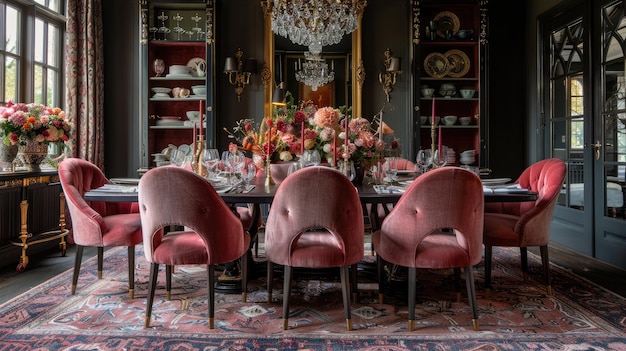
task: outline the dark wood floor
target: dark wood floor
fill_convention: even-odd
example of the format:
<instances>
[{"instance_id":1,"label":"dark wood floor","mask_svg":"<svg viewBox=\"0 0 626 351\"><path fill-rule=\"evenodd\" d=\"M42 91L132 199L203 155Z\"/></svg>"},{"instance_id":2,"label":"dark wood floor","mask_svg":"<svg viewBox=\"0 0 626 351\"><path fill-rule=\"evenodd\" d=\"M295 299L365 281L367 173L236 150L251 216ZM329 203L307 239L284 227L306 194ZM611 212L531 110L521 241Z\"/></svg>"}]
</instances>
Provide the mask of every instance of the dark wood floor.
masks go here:
<instances>
[{"instance_id":1,"label":"dark wood floor","mask_svg":"<svg viewBox=\"0 0 626 351\"><path fill-rule=\"evenodd\" d=\"M74 246L70 246L65 257L61 256L58 250L51 250L44 255L40 255L39 259L32 257L25 272L16 272L14 264L0 270L0 304L5 302L27 291L33 287L56 276L60 273L72 268L74 264ZM626 270L587 257L553 243L550 247L550 258L551 262L587 279L619 295L626 297ZM96 254L96 249L90 248L85 250L83 261ZM531 252L538 254L538 250L530 249ZM67 285L72 284L68 279Z\"/></svg>"}]
</instances>

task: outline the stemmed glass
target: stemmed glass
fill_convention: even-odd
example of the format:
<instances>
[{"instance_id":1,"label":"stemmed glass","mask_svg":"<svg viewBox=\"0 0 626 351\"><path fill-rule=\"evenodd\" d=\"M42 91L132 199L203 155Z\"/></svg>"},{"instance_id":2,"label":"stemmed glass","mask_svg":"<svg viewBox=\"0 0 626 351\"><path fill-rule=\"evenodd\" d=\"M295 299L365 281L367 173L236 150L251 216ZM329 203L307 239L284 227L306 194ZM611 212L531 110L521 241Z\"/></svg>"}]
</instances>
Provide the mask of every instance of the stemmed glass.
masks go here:
<instances>
[{"instance_id":1,"label":"stemmed glass","mask_svg":"<svg viewBox=\"0 0 626 351\"><path fill-rule=\"evenodd\" d=\"M354 164L355 163L351 161L341 160L337 163L339 163L339 169L350 181L354 180L356 176L356 172Z\"/></svg>"},{"instance_id":2,"label":"stemmed glass","mask_svg":"<svg viewBox=\"0 0 626 351\"><path fill-rule=\"evenodd\" d=\"M244 176L244 180L246 185L249 185L250 183L256 176L257 169L254 163L250 162L245 168Z\"/></svg>"},{"instance_id":3,"label":"stemmed glass","mask_svg":"<svg viewBox=\"0 0 626 351\"><path fill-rule=\"evenodd\" d=\"M219 153L217 149L204 149L202 152L201 160L207 170L208 174L208 180L215 178L215 169L219 160Z\"/></svg>"},{"instance_id":4,"label":"stemmed glass","mask_svg":"<svg viewBox=\"0 0 626 351\"><path fill-rule=\"evenodd\" d=\"M398 171L397 166L397 158L395 157L389 157L383 166L387 177L385 178L390 182L397 181L398 179L397 175Z\"/></svg>"},{"instance_id":5,"label":"stemmed glass","mask_svg":"<svg viewBox=\"0 0 626 351\"><path fill-rule=\"evenodd\" d=\"M420 167L421 171L421 173L424 173L428 171L432 164L433 160L432 154L432 150L428 149L420 149L418 152L416 160L416 164Z\"/></svg>"},{"instance_id":6,"label":"stemmed glass","mask_svg":"<svg viewBox=\"0 0 626 351\"><path fill-rule=\"evenodd\" d=\"M447 163L447 152L446 148L441 148L444 150L436 150L433 158L432 159L433 164L437 166L438 167L444 167Z\"/></svg>"},{"instance_id":7,"label":"stemmed glass","mask_svg":"<svg viewBox=\"0 0 626 351\"><path fill-rule=\"evenodd\" d=\"M321 157L318 151L316 150L305 150L302 156L303 160L303 167L314 166L318 166L321 162Z\"/></svg>"}]
</instances>

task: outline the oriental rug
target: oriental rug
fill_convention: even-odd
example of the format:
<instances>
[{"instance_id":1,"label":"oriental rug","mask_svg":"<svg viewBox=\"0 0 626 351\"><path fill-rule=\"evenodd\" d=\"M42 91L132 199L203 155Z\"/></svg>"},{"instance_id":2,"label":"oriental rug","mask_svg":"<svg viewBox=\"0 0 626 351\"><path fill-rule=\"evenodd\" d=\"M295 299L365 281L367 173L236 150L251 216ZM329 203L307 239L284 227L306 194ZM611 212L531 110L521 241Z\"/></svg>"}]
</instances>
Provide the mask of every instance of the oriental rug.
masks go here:
<instances>
[{"instance_id":1,"label":"oriental rug","mask_svg":"<svg viewBox=\"0 0 626 351\"><path fill-rule=\"evenodd\" d=\"M391 284L383 305L378 303L378 284L364 276L360 276L358 301L352 304L353 331L346 331L340 285L333 275L300 274L296 276L290 302L289 330L282 331L282 275L275 274L273 301L268 304L264 273L251 278L248 289L248 302L242 303L240 294L216 294L215 330L208 329L207 308L206 268L201 266L177 266L173 277L171 301L165 299L163 271L160 275L153 310L151 328L143 329L149 270L140 246L137 251L135 299L129 299L128 292L126 249L120 248L106 250L104 278L98 281L95 258L83 262L76 296L70 294L71 271L67 271L0 306L0 350L181 350L381 350L393 351L416 350L626 350L626 299L552 264L554 295L546 296L539 258L529 252L530 280L523 281L519 267L519 250L494 247L493 289L489 298L485 298L483 288L483 265L476 267L475 274L481 331L472 331L471 314L464 287L461 302L456 302L453 271L449 270L423 270L418 273L419 284L416 311L416 330L408 333L406 300L402 283Z\"/></svg>"}]
</instances>

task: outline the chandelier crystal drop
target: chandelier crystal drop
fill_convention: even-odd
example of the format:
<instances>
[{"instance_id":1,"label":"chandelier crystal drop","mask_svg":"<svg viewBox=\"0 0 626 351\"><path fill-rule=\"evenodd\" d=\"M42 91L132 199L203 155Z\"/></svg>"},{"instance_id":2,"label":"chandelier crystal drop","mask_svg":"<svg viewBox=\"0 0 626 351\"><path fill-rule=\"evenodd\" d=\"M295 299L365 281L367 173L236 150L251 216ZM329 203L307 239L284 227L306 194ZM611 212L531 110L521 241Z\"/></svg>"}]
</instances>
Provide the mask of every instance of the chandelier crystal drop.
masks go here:
<instances>
[{"instance_id":1,"label":"chandelier crystal drop","mask_svg":"<svg viewBox=\"0 0 626 351\"><path fill-rule=\"evenodd\" d=\"M273 32L290 40L295 44L307 46L312 54L321 54L322 47L339 43L344 35L352 32L358 27L359 17L366 5L366 0L268 0L265 6L271 11L272 25Z\"/></svg>"},{"instance_id":2,"label":"chandelier crystal drop","mask_svg":"<svg viewBox=\"0 0 626 351\"><path fill-rule=\"evenodd\" d=\"M318 54L307 52L305 52L305 61L302 65L301 70L296 72L296 80L310 87L315 92L319 87L334 81L334 66L329 71L328 65L324 59Z\"/></svg>"}]
</instances>

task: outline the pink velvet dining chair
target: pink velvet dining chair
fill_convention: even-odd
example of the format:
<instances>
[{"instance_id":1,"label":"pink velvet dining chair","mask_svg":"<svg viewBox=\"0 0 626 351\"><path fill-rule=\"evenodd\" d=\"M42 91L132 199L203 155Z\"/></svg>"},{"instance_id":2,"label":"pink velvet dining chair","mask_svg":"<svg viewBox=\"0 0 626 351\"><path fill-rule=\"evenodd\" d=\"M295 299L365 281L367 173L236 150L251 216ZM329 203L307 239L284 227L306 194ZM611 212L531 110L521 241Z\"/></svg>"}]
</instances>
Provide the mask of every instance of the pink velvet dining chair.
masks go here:
<instances>
[{"instance_id":1,"label":"pink velvet dining chair","mask_svg":"<svg viewBox=\"0 0 626 351\"><path fill-rule=\"evenodd\" d=\"M268 302L272 299L273 264L284 265L283 304L283 329L288 330L289 303L293 267L314 268L324 268L339 267L347 329L352 330L350 303L350 281L356 289L356 266L352 271L352 278L349 273L349 266L357 264L364 256L364 229L362 208L357 191L348 178L336 170L322 166L311 166L298 171L285 178L279 185L267 219L265 231L265 247L268 264Z\"/></svg>"},{"instance_id":2,"label":"pink velvet dining chair","mask_svg":"<svg viewBox=\"0 0 626 351\"><path fill-rule=\"evenodd\" d=\"M474 173L457 167L442 167L419 176L407 189L391 212L385 218L380 229L373 233L373 245L378 257L378 263L382 266L382 260L403 267L408 267L408 331L414 328L417 268L444 269L451 268L455 269L455 277L459 268L464 268L466 284L472 315L473 330L478 330L479 326L473 274L473 266L479 263L482 257L482 244L484 201L484 195L481 181ZM380 273L379 282L384 279ZM382 304L382 293L380 299Z\"/></svg>"},{"instance_id":3,"label":"pink velvet dining chair","mask_svg":"<svg viewBox=\"0 0 626 351\"><path fill-rule=\"evenodd\" d=\"M102 279L104 247L126 246L128 250L128 265L129 293L130 297L134 298L134 273L135 245L142 243L141 223L136 203L129 203L97 202L96 201L86 202L83 197L85 193L93 189L98 188L109 182L102 171L95 165L85 160L77 158L69 158L59 164L58 172L63 191L66 198L71 220L73 241L76 245L76 255L71 289L71 293L75 295L81 265L84 246L97 247L98 263L98 278Z\"/></svg>"},{"instance_id":4,"label":"pink velvet dining chair","mask_svg":"<svg viewBox=\"0 0 626 351\"><path fill-rule=\"evenodd\" d=\"M168 300L171 289L171 267L175 265L207 265L208 285L208 318L210 330L214 328L214 284L215 278L214 265L230 262L242 258L242 300L246 301L247 281L247 253L250 243L250 238L236 214L227 206L207 180L192 172L177 167L159 167L150 170L142 177L139 186L139 206L143 235L144 251L147 261L151 263L150 280L146 308L145 327L149 328L160 263L166 265L166 288ZM176 229L165 234L165 229L172 226Z\"/></svg>"},{"instance_id":5,"label":"pink velvet dining chair","mask_svg":"<svg viewBox=\"0 0 626 351\"><path fill-rule=\"evenodd\" d=\"M564 161L556 158L552 158L539 161L529 166L519 177L515 183L538 194L537 200L533 202L523 202L491 203L486 206L485 211L483 242L485 246L485 284L486 296L489 297L491 286L492 252L492 246L520 247L521 266L525 281L528 277L527 247L539 246L546 288L548 295L552 295L549 265L548 247L551 221L554 210L566 173L566 166Z\"/></svg>"}]
</instances>

